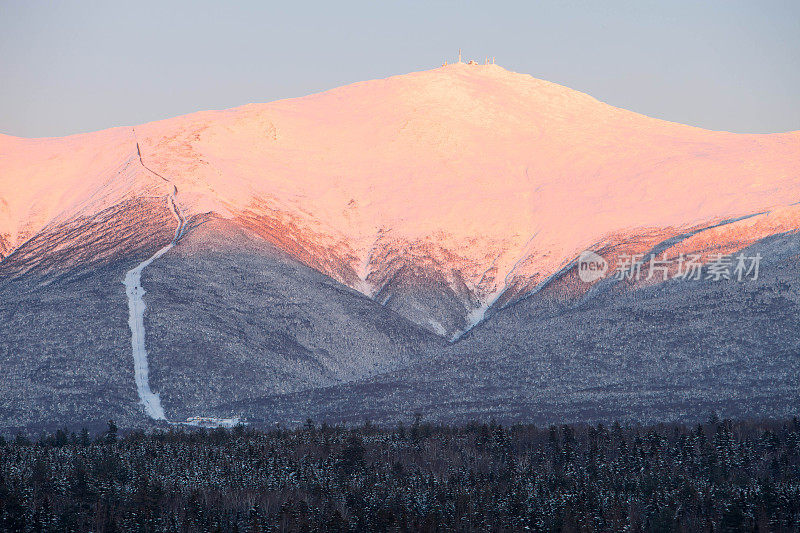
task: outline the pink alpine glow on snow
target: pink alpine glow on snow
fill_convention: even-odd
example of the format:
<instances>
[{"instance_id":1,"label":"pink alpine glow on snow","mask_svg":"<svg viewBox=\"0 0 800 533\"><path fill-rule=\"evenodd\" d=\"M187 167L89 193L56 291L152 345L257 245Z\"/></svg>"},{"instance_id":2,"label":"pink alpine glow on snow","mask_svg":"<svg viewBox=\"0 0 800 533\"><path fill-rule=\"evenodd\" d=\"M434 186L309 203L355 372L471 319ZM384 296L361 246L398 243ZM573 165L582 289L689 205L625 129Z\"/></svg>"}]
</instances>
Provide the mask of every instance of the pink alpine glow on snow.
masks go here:
<instances>
[{"instance_id":1,"label":"pink alpine glow on snow","mask_svg":"<svg viewBox=\"0 0 800 533\"><path fill-rule=\"evenodd\" d=\"M135 127L115 129L57 139L22 139L0 136L0 254L7 254L53 220L96 210L133 195L168 195L171 186L143 172L125 170L127 161L136 155L137 139L146 166L169 179L181 192L174 198L185 216L210 211L240 222L311 266L371 296L387 281L397 257L431 266L454 285L463 283L473 298L466 308L475 317L513 285L534 287L589 247L641 234L669 236L731 218L779 210L800 200L800 132L755 135L710 131L648 117L604 104L585 94L492 65L456 65L350 85L314 95L220 111L201 112ZM757 233L797 230L798 218L792 213L737 226L736 243L751 229ZM720 228L713 242L725 248L726 229Z\"/></svg>"}]
</instances>

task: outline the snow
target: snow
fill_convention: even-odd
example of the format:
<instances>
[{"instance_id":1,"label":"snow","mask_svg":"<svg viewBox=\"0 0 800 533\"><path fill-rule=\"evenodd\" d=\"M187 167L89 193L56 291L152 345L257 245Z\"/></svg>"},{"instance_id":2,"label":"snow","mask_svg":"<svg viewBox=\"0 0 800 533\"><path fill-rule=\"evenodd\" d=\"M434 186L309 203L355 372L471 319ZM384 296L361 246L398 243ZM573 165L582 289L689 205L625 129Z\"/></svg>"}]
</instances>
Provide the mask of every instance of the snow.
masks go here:
<instances>
[{"instance_id":1,"label":"snow","mask_svg":"<svg viewBox=\"0 0 800 533\"><path fill-rule=\"evenodd\" d=\"M189 418L182 424L191 426L209 428L232 428L242 423L240 417L227 418L205 417L196 417L198 416Z\"/></svg>"},{"instance_id":2,"label":"snow","mask_svg":"<svg viewBox=\"0 0 800 533\"><path fill-rule=\"evenodd\" d=\"M184 226L183 220L175 206L173 194L167 198L167 203L178 223L174 239L166 246L160 249L152 256L127 272L123 283L126 288L129 310L129 326L131 330L131 343L134 362L135 381L140 401L147 415L156 420L167 420L158 394L151 391L149 383L149 369L145 338L144 315L146 307L143 297L146 292L141 284L141 272L154 261L168 252L175 244L180 237Z\"/></svg>"},{"instance_id":3,"label":"snow","mask_svg":"<svg viewBox=\"0 0 800 533\"><path fill-rule=\"evenodd\" d=\"M131 330L131 342L134 361L135 379L138 395L147 415L156 420L167 420L160 402L159 395L151 391L149 384L149 373L147 355L145 344L145 331L143 321L144 312L146 308L143 299L145 291L141 285L141 271L156 259L160 257L172 248L174 244L170 243L147 260L141 263L136 267L127 272L124 282L129 306L129 326Z\"/></svg>"},{"instance_id":4,"label":"snow","mask_svg":"<svg viewBox=\"0 0 800 533\"><path fill-rule=\"evenodd\" d=\"M471 295L470 327L481 320L496 299L515 281L528 279L530 287L558 272L574 255L600 241L628 238L653 228L673 236L699 224L779 209L800 200L800 132L764 135L749 135L715 132L651 118L610 106L572 89L490 65L455 65L359 83L310 96L219 111L202 112L137 126L135 136L129 127L57 139L21 139L0 135L0 235L9 235L10 250L59 217L94 213L131 195L166 193L165 187L180 189L180 212L186 217L212 211L235 221L270 219L285 225L273 231L278 246L302 261L372 297L383 288L372 281L387 279L397 259L389 251L406 248L420 249L445 278L456 271ZM137 139L153 172L170 178L171 185L129 165ZM795 220L782 218L777 232L795 229ZM419 261L419 255L399 259ZM435 327L423 316L420 323ZM377 227L385 236L376 240Z\"/></svg>"},{"instance_id":5,"label":"snow","mask_svg":"<svg viewBox=\"0 0 800 533\"><path fill-rule=\"evenodd\" d=\"M500 292L508 275L545 278L558 270L568 255L612 235L640 228L680 228L696 223L766 210L800 200L800 134L744 135L709 131L646 117L613 107L571 89L490 65L458 65L359 83L312 96L166 120L138 127L155 165L171 176L191 176L190 189L212 189L231 214L259 210L258 199L271 198L294 216L299 228L298 242L307 250L321 242L320 234L348 247L339 258L353 269L353 279L337 278L370 296L381 291L364 280L383 279L385 248L396 242L431 242L441 249L434 260L443 273L458 270L477 301L471 320L479 320ZM375 227L390 230L391 238L372 243ZM483 273L494 262L494 282L481 284ZM270 127L281 132L277 139L264 134ZM532 259L520 263L521 249Z\"/></svg>"},{"instance_id":6,"label":"snow","mask_svg":"<svg viewBox=\"0 0 800 533\"><path fill-rule=\"evenodd\" d=\"M435 320L431 319L428 322L428 323L434 332L439 335L443 336L447 334L447 329L440 323Z\"/></svg>"}]
</instances>

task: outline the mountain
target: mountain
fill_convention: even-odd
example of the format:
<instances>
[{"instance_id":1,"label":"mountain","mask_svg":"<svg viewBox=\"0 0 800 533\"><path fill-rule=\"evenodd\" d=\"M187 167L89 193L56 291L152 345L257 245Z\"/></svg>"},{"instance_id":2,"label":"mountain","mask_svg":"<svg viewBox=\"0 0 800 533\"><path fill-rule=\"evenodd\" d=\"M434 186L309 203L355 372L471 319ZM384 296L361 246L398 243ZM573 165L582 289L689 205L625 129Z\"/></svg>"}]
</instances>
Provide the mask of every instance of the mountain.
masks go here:
<instances>
[{"instance_id":1,"label":"mountain","mask_svg":"<svg viewBox=\"0 0 800 533\"><path fill-rule=\"evenodd\" d=\"M582 93L495 66L462 64L350 85L311 96L184 116L143 125L55 139L0 138L0 363L9 370L0 397L0 427L100 421L112 415L127 425L150 424L137 399L152 397L170 421L205 414L287 422L307 416L390 419L418 408L433 418L491 416L510 419L567 417L572 420L615 417L655 420L688 418L716 406L767 415L785 412L798 398L791 381L799 376L797 259L800 218L800 132L754 136L710 131L650 118L604 104ZM721 253L730 255L729 279L672 280L685 256L711 269ZM610 267L605 277L585 283L577 268L583 250L595 250ZM756 272L735 272L738 254L764 259ZM613 276L614 266L627 260L642 267L645 276ZM647 275L650 255L670 262L662 278ZM631 406L649 404L641 416Z\"/></svg>"}]
</instances>

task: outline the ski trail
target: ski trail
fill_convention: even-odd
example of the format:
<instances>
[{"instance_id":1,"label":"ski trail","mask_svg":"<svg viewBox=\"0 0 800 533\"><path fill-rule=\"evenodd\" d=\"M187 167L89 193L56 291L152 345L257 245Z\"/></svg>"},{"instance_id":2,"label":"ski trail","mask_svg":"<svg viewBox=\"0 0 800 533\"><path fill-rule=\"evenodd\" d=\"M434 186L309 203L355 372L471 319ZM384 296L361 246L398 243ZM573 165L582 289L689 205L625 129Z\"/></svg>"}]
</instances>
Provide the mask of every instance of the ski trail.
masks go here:
<instances>
[{"instance_id":1,"label":"ski trail","mask_svg":"<svg viewBox=\"0 0 800 533\"><path fill-rule=\"evenodd\" d=\"M174 238L168 245L160 249L152 256L127 272L123 282L125 286L128 299L129 315L129 324L131 331L131 344L134 361L135 379L138 395L147 415L156 420L167 420L158 394L151 391L149 383L149 370L145 340L145 331L143 319L146 307L143 297L146 292L141 284L141 272L154 261L162 256L174 246L183 232L184 222L175 205L174 192L168 198L167 203L178 223Z\"/></svg>"},{"instance_id":2,"label":"ski trail","mask_svg":"<svg viewBox=\"0 0 800 533\"><path fill-rule=\"evenodd\" d=\"M141 283L141 272L154 261L164 255L175 245L182 235L184 230L184 220L177 208L175 201L177 193L177 188L173 183L173 190L167 198L167 204L178 224L172 241L149 258L127 272L123 282L128 300L129 314L129 326L131 330L131 344L134 363L135 381L139 398L146 414L155 420L167 420L158 394L152 392L149 383L149 367L145 341L144 314L146 307L143 297L146 292ZM134 129L132 129L138 159L143 168L164 181L169 182L166 178L152 170L144 164L139 144Z\"/></svg>"}]
</instances>

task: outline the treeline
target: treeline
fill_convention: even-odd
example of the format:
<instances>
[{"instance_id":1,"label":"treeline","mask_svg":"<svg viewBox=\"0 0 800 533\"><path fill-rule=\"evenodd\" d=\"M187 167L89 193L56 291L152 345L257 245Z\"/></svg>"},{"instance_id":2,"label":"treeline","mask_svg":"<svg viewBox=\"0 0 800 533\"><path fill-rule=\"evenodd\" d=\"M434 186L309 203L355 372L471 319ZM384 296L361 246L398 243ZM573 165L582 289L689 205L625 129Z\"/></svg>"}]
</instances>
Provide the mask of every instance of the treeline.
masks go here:
<instances>
[{"instance_id":1,"label":"treeline","mask_svg":"<svg viewBox=\"0 0 800 533\"><path fill-rule=\"evenodd\" d=\"M241 426L231 429L136 432L119 435L112 421L107 431L98 435L60 431L31 440L23 435L0 440L0 528L4 531L177 531L659 531L800 531L800 423L796 420L773 422L711 420L699 426L667 425L634 428L568 425L546 428L475 423L457 427L426 424L418 417L394 428L317 426L309 420L303 429L260 431Z\"/></svg>"}]
</instances>

